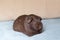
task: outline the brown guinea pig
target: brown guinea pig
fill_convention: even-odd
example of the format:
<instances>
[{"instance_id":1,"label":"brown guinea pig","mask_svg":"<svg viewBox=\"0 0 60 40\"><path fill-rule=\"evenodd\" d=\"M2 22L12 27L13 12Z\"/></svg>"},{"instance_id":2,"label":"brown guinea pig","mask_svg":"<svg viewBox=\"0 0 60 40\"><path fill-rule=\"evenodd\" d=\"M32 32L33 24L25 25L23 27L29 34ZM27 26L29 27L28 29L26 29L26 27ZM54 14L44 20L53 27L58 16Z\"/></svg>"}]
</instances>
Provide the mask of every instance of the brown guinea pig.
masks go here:
<instances>
[{"instance_id":1,"label":"brown guinea pig","mask_svg":"<svg viewBox=\"0 0 60 40\"><path fill-rule=\"evenodd\" d=\"M21 32L29 36L33 36L33 35L41 33L42 31L43 26L41 21L42 19L42 18L33 14L29 14L31 15L24 15L20 16L14 21L13 28L15 31Z\"/></svg>"}]
</instances>

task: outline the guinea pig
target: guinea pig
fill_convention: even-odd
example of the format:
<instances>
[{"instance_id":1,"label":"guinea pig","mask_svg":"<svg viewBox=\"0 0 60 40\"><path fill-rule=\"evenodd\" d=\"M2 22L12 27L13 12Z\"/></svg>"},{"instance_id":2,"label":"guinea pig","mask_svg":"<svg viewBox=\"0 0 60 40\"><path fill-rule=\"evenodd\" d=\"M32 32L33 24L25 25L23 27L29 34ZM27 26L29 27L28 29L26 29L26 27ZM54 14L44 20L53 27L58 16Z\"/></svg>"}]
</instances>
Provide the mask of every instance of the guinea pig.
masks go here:
<instances>
[{"instance_id":1,"label":"guinea pig","mask_svg":"<svg viewBox=\"0 0 60 40\"><path fill-rule=\"evenodd\" d=\"M32 14L28 15L22 15L17 18L14 22L13 25L13 29L16 31L21 32L29 36L32 36L38 34L42 32L43 26L42 21L41 23L42 18L36 15Z\"/></svg>"}]
</instances>

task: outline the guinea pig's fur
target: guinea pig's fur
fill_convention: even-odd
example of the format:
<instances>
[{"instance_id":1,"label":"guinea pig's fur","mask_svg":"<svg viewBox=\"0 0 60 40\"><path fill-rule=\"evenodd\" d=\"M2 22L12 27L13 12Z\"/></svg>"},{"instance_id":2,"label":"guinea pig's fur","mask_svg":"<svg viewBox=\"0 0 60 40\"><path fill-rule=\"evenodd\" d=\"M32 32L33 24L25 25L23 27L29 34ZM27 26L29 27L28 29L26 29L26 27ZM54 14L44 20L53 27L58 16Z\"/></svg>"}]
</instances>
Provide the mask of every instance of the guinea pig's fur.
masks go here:
<instances>
[{"instance_id":1,"label":"guinea pig's fur","mask_svg":"<svg viewBox=\"0 0 60 40\"><path fill-rule=\"evenodd\" d=\"M33 14L29 14L31 15L24 15L20 16L14 21L13 28L15 31L21 32L29 36L33 36L33 35L41 33L42 31L43 26L41 21L42 19L42 18Z\"/></svg>"}]
</instances>

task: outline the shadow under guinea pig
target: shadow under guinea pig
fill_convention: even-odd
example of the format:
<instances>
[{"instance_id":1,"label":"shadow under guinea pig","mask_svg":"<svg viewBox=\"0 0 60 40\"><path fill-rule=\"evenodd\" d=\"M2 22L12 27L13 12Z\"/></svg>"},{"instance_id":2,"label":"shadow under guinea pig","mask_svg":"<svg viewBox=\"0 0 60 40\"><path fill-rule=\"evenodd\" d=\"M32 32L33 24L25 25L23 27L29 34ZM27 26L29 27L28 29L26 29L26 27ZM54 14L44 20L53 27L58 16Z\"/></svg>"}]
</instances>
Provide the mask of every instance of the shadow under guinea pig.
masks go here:
<instances>
[{"instance_id":1,"label":"shadow under guinea pig","mask_svg":"<svg viewBox=\"0 0 60 40\"><path fill-rule=\"evenodd\" d=\"M43 29L43 25L41 21L42 19L42 18L36 15L32 14L28 15L22 15L17 18L14 22L13 27L14 31L22 32L23 33L29 36L32 36L37 34L42 33Z\"/></svg>"}]
</instances>

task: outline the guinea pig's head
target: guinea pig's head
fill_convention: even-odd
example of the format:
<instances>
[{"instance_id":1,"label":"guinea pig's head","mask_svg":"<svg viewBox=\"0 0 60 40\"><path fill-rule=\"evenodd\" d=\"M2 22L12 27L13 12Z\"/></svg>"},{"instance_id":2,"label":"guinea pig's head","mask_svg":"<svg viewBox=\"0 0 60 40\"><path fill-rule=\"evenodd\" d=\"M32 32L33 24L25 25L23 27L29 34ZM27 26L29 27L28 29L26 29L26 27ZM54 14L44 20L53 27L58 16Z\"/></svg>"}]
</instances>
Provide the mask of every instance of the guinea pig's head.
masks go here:
<instances>
[{"instance_id":1,"label":"guinea pig's head","mask_svg":"<svg viewBox=\"0 0 60 40\"><path fill-rule=\"evenodd\" d=\"M32 14L30 15L29 15L26 17L24 22L25 30L29 35L30 32L31 35L39 33L41 33L42 29L42 21L41 23L42 18Z\"/></svg>"}]
</instances>

